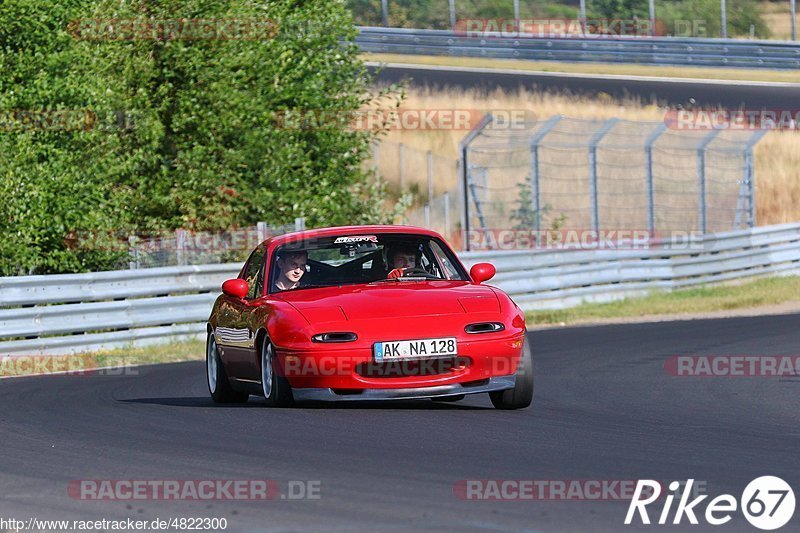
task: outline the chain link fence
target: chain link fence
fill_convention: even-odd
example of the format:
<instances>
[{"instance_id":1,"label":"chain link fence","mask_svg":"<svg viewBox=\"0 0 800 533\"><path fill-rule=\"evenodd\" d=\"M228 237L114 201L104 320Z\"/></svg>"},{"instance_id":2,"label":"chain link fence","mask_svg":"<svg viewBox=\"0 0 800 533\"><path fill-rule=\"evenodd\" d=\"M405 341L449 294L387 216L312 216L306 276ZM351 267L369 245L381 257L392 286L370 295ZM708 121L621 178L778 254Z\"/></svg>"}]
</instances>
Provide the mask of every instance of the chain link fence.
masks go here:
<instances>
[{"instance_id":1,"label":"chain link fence","mask_svg":"<svg viewBox=\"0 0 800 533\"><path fill-rule=\"evenodd\" d=\"M260 221L256 226L220 231L193 231L181 229L156 235L142 236L131 236L127 238L128 249L126 265L120 267L134 269L173 266L219 264L244 261L255 246L267 238L286 233L305 229L305 218L297 218L294 224L282 225L271 225Z\"/></svg>"},{"instance_id":2,"label":"chain link fence","mask_svg":"<svg viewBox=\"0 0 800 533\"><path fill-rule=\"evenodd\" d=\"M600 232L624 228L646 230L651 234L678 232L709 233L755 226L753 148L765 131L738 131L726 130L690 131L669 129L664 122L636 122L617 119L585 120L556 117L515 128L494 128L491 119L474 131L461 144L462 194L467 194L462 222L465 230L520 229L544 230L568 227Z\"/></svg>"}]
</instances>

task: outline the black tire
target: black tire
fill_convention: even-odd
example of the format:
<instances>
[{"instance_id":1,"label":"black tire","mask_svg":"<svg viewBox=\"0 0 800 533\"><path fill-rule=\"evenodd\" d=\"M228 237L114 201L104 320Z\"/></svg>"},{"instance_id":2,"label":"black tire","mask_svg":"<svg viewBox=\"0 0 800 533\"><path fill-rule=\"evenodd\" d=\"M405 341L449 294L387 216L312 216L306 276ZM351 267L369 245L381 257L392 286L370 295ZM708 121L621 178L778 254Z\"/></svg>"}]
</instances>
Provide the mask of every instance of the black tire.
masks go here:
<instances>
[{"instance_id":1,"label":"black tire","mask_svg":"<svg viewBox=\"0 0 800 533\"><path fill-rule=\"evenodd\" d=\"M434 401L441 402L456 402L464 399L466 395L462 394L457 395L436 397L430 398Z\"/></svg>"},{"instance_id":2,"label":"black tire","mask_svg":"<svg viewBox=\"0 0 800 533\"><path fill-rule=\"evenodd\" d=\"M515 387L509 390L490 392L489 394L491 401L495 408L508 410L525 408L531 405L533 397L534 386L533 379L533 364L532 355L526 333L523 343L522 355L518 369Z\"/></svg>"},{"instance_id":3,"label":"black tire","mask_svg":"<svg viewBox=\"0 0 800 533\"><path fill-rule=\"evenodd\" d=\"M288 407L294 405L292 391L287 379L283 376L281 372L277 372L278 366L273 345L265 335L259 345L259 352L261 372L262 395L264 395L267 405L271 407Z\"/></svg>"},{"instance_id":4,"label":"black tire","mask_svg":"<svg viewBox=\"0 0 800 533\"><path fill-rule=\"evenodd\" d=\"M207 384L212 400L216 403L246 403L249 397L248 393L236 391L232 388L219 357L219 354L213 333L209 333L207 339L206 353L207 375Z\"/></svg>"}]
</instances>

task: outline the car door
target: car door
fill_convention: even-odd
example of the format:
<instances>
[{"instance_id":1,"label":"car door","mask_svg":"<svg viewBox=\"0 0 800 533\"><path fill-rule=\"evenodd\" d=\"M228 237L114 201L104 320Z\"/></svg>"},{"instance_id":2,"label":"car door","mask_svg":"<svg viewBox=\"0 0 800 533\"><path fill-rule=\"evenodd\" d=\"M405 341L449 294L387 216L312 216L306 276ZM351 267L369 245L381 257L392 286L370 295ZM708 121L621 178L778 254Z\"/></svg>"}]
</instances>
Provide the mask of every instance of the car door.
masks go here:
<instances>
[{"instance_id":1,"label":"car door","mask_svg":"<svg viewBox=\"0 0 800 533\"><path fill-rule=\"evenodd\" d=\"M224 362L229 376L235 379L246 381L256 381L260 379L257 360L255 341L255 332L252 328L251 314L256 308L251 305L252 301L260 296L263 283L264 252L265 248L260 245L251 255L241 275L242 279L248 282L248 293L243 300L232 298L225 302L229 311L226 321L227 328L225 332Z\"/></svg>"}]
</instances>

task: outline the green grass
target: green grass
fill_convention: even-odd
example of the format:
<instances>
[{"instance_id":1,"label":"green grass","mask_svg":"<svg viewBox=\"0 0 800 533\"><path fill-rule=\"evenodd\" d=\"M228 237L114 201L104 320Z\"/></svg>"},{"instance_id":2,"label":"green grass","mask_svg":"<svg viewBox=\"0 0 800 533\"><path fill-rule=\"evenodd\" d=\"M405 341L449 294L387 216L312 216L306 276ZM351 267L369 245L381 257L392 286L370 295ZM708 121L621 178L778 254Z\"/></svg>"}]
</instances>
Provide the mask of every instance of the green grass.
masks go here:
<instances>
[{"instance_id":1,"label":"green grass","mask_svg":"<svg viewBox=\"0 0 800 533\"><path fill-rule=\"evenodd\" d=\"M645 297L633 298L602 304L584 304L568 309L525 313L529 325L553 324L600 321L607 319L644 317L656 315L673 315L712 312L749 308L792 302L800 302L800 276L766 278L735 285L730 285L685 289L672 292L654 292Z\"/></svg>"},{"instance_id":2,"label":"green grass","mask_svg":"<svg viewBox=\"0 0 800 533\"><path fill-rule=\"evenodd\" d=\"M11 376L20 376L55 372L88 370L94 368L113 367L161 363L166 363L205 359L205 341L184 341L143 347L114 349L63 356L22 356L0 357L0 377Z\"/></svg>"}]
</instances>

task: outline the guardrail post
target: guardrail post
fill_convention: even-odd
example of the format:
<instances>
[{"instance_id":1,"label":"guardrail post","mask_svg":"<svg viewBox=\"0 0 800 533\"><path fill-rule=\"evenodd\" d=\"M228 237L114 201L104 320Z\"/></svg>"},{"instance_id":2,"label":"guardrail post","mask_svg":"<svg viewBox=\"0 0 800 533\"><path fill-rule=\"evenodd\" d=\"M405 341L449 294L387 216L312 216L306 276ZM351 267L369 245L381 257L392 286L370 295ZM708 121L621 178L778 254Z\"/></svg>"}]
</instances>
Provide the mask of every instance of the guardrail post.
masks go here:
<instances>
[{"instance_id":1,"label":"guardrail post","mask_svg":"<svg viewBox=\"0 0 800 533\"><path fill-rule=\"evenodd\" d=\"M590 195L592 215L592 228L595 232L599 232L599 213L597 175L597 145L608 132L621 120L617 118L613 118L606 121L600 129L591 138L589 144Z\"/></svg>"},{"instance_id":2,"label":"guardrail post","mask_svg":"<svg viewBox=\"0 0 800 533\"><path fill-rule=\"evenodd\" d=\"M424 208L424 223L426 228L429 229L431 228L431 208L430 204L425 204Z\"/></svg>"},{"instance_id":3,"label":"guardrail post","mask_svg":"<svg viewBox=\"0 0 800 533\"><path fill-rule=\"evenodd\" d=\"M456 31L456 17L455 4L455 0L449 0L449 11L450 23L451 31Z\"/></svg>"},{"instance_id":4,"label":"guardrail post","mask_svg":"<svg viewBox=\"0 0 800 533\"><path fill-rule=\"evenodd\" d=\"M306 222L304 217L298 217L296 218L295 219L295 231L304 231L306 228Z\"/></svg>"},{"instance_id":5,"label":"guardrail post","mask_svg":"<svg viewBox=\"0 0 800 533\"><path fill-rule=\"evenodd\" d=\"M515 32L520 32L520 15L519 0L513 0L514 20L515 21L514 28Z\"/></svg>"},{"instance_id":6,"label":"guardrail post","mask_svg":"<svg viewBox=\"0 0 800 533\"><path fill-rule=\"evenodd\" d=\"M539 145L544 138L557 124L562 119L562 115L556 115L548 119L541 128L531 138L530 146L531 154L531 196L532 208L534 215L534 227L538 240L538 233L541 229L541 207Z\"/></svg>"},{"instance_id":7,"label":"guardrail post","mask_svg":"<svg viewBox=\"0 0 800 533\"><path fill-rule=\"evenodd\" d=\"M706 185L705 162L705 158L707 147L719 133L720 130L715 129L710 132L703 140L700 144L697 150L698 195L699 221L699 229L703 235L707 233L707 218Z\"/></svg>"},{"instance_id":8,"label":"guardrail post","mask_svg":"<svg viewBox=\"0 0 800 533\"><path fill-rule=\"evenodd\" d=\"M472 142L481 132L486 127L494 121L493 116L487 112L481 120L465 137L459 144L459 155L458 168L460 177L459 184L460 192L462 196L462 241L466 251L470 251L468 238L470 229L469 224L469 185L468 187L469 161L468 154L469 146Z\"/></svg>"},{"instance_id":9,"label":"guardrail post","mask_svg":"<svg viewBox=\"0 0 800 533\"><path fill-rule=\"evenodd\" d=\"M796 29L796 0L790 0L791 27L792 40L795 41L797 40Z\"/></svg>"},{"instance_id":10,"label":"guardrail post","mask_svg":"<svg viewBox=\"0 0 800 533\"><path fill-rule=\"evenodd\" d=\"M662 122L656 129L647 139L645 144L646 166L646 186L647 196L648 214L647 218L648 222L648 230L652 238L655 231L654 200L653 165L652 151L653 145L657 140L667 129L666 124Z\"/></svg>"},{"instance_id":11,"label":"guardrail post","mask_svg":"<svg viewBox=\"0 0 800 533\"><path fill-rule=\"evenodd\" d=\"M388 27L388 0L381 0L382 20L382 24L384 27Z\"/></svg>"}]
</instances>

